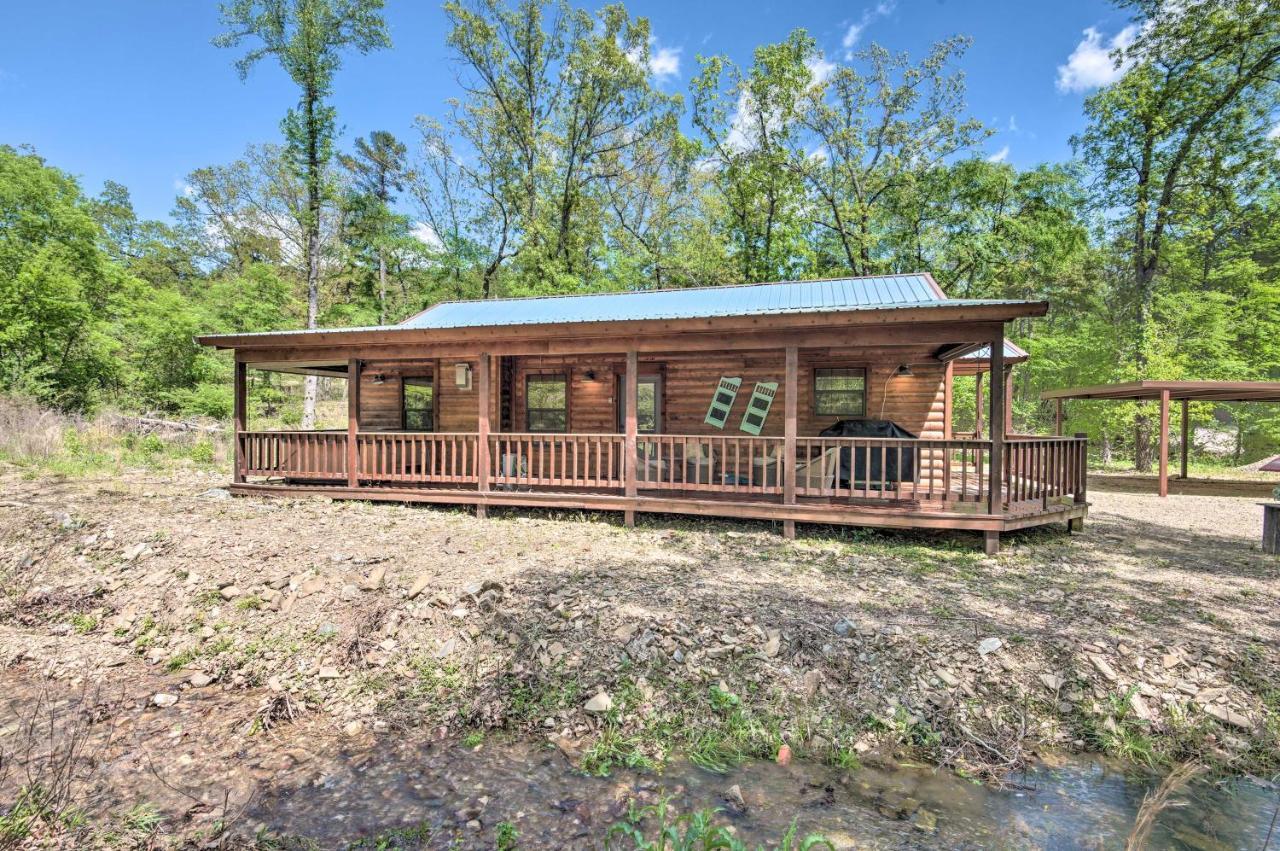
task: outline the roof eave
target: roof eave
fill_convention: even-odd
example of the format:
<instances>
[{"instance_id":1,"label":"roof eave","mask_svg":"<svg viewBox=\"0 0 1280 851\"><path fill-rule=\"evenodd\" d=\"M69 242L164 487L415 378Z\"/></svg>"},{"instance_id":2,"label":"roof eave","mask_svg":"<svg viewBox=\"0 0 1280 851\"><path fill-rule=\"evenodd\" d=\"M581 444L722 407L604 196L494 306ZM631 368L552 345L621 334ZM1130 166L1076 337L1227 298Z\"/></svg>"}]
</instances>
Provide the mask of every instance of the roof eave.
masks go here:
<instances>
[{"instance_id":1,"label":"roof eave","mask_svg":"<svg viewBox=\"0 0 1280 851\"><path fill-rule=\"evenodd\" d=\"M441 329L392 327L287 331L268 333L200 335L194 338L198 344L223 349L343 344L406 342L425 339L445 339L463 341L502 330L508 339L538 338L568 333L612 334L617 333L642 334L648 333L714 330L718 328L757 327L762 323L783 327L904 323L918 320L918 312L930 314L929 322L956 319L987 322L1005 322L1019 318L1044 316L1049 304L1043 301L985 301L973 303L937 302L818 312L799 311L795 312L688 318L623 320L568 323L541 323L471 326Z\"/></svg>"}]
</instances>

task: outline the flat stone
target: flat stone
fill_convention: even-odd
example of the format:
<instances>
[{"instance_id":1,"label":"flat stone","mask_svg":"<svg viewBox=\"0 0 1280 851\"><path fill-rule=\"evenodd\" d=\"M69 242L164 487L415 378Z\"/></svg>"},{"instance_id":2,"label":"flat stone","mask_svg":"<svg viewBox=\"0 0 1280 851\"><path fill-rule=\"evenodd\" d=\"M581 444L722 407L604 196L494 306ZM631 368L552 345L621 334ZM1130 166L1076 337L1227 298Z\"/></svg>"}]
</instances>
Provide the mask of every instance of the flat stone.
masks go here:
<instances>
[{"instance_id":1,"label":"flat stone","mask_svg":"<svg viewBox=\"0 0 1280 851\"><path fill-rule=\"evenodd\" d=\"M360 586L363 590L370 591L381 589L384 581L386 570L385 566L381 565L372 569L360 582Z\"/></svg>"},{"instance_id":2,"label":"flat stone","mask_svg":"<svg viewBox=\"0 0 1280 851\"><path fill-rule=\"evenodd\" d=\"M1001 649L1004 643L997 637L989 637L982 640L979 644L977 649L981 656L986 656Z\"/></svg>"},{"instance_id":3,"label":"flat stone","mask_svg":"<svg viewBox=\"0 0 1280 851\"><path fill-rule=\"evenodd\" d=\"M946 669L939 669L934 672L938 679L942 681L946 686L953 688L960 684L960 680L956 676Z\"/></svg>"},{"instance_id":4,"label":"flat stone","mask_svg":"<svg viewBox=\"0 0 1280 851\"><path fill-rule=\"evenodd\" d=\"M178 696L170 693L158 693L152 696L152 703L159 707L168 707L172 706L178 702Z\"/></svg>"},{"instance_id":5,"label":"flat stone","mask_svg":"<svg viewBox=\"0 0 1280 851\"><path fill-rule=\"evenodd\" d=\"M1118 676L1107 660L1100 656L1096 655L1090 655L1089 657L1092 664L1101 675L1110 682L1114 682L1118 681Z\"/></svg>"},{"instance_id":6,"label":"flat stone","mask_svg":"<svg viewBox=\"0 0 1280 851\"><path fill-rule=\"evenodd\" d=\"M1062 677L1055 674L1050 673L1048 674L1040 674L1039 677L1041 681L1048 690L1052 692L1058 692L1066 682Z\"/></svg>"},{"instance_id":7,"label":"flat stone","mask_svg":"<svg viewBox=\"0 0 1280 851\"><path fill-rule=\"evenodd\" d=\"M601 691L587 701L584 707L585 711L591 713L602 713L610 711L613 707L613 702L611 697L607 692Z\"/></svg>"},{"instance_id":8,"label":"flat stone","mask_svg":"<svg viewBox=\"0 0 1280 851\"><path fill-rule=\"evenodd\" d=\"M337 679L341 677L341 674L338 668L334 666L321 666L318 671L318 677L323 680Z\"/></svg>"},{"instance_id":9,"label":"flat stone","mask_svg":"<svg viewBox=\"0 0 1280 851\"><path fill-rule=\"evenodd\" d=\"M220 594L224 600L231 600L241 596L243 592L236 585L228 585L220 590Z\"/></svg>"},{"instance_id":10,"label":"flat stone","mask_svg":"<svg viewBox=\"0 0 1280 851\"><path fill-rule=\"evenodd\" d=\"M410 588L408 594L408 598L412 600L419 596L428 586L432 580L431 574L423 574L416 580Z\"/></svg>"},{"instance_id":11,"label":"flat stone","mask_svg":"<svg viewBox=\"0 0 1280 851\"><path fill-rule=\"evenodd\" d=\"M769 630L767 634L767 638L763 652L766 657L772 658L777 656L780 650L781 634L779 630Z\"/></svg>"},{"instance_id":12,"label":"flat stone","mask_svg":"<svg viewBox=\"0 0 1280 851\"><path fill-rule=\"evenodd\" d=\"M315 577L302 582L298 587L296 593L300 596L306 596L320 591L324 589L327 583L322 577Z\"/></svg>"},{"instance_id":13,"label":"flat stone","mask_svg":"<svg viewBox=\"0 0 1280 851\"><path fill-rule=\"evenodd\" d=\"M189 682L193 688L202 688L207 686L213 682L213 678L209 675L203 672L197 672L190 677Z\"/></svg>"},{"instance_id":14,"label":"flat stone","mask_svg":"<svg viewBox=\"0 0 1280 851\"><path fill-rule=\"evenodd\" d=\"M1252 730L1254 725L1247 717L1227 707L1215 704L1206 704L1202 706L1206 713L1220 722L1244 730Z\"/></svg>"}]
</instances>

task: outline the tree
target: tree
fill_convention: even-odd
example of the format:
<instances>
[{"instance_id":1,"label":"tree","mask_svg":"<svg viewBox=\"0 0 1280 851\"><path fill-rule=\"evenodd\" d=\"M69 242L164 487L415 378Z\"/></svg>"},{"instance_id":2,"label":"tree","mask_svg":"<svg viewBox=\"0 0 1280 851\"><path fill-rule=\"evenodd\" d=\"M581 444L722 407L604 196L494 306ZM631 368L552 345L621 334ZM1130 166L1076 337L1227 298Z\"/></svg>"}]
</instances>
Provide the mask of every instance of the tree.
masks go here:
<instances>
[{"instance_id":1,"label":"tree","mask_svg":"<svg viewBox=\"0 0 1280 851\"><path fill-rule=\"evenodd\" d=\"M692 82L692 123L705 139L718 190L729 218L726 226L743 281L777 280L795 275L803 268L805 192L798 171L793 167L805 95L818 81L814 78L823 61L814 41L804 30L794 30L785 42L756 48L752 66L745 73L724 56L701 59L702 69Z\"/></svg>"},{"instance_id":2,"label":"tree","mask_svg":"<svg viewBox=\"0 0 1280 851\"><path fill-rule=\"evenodd\" d=\"M397 230L403 230L403 217L392 214L391 207L395 192L403 191L406 147L387 131L372 131L367 141L361 137L355 141L355 154L339 156L340 162L353 175L356 190L370 203L361 204L365 229L370 235L376 257L378 273L379 324L387 323L387 258L388 244Z\"/></svg>"},{"instance_id":3,"label":"tree","mask_svg":"<svg viewBox=\"0 0 1280 851\"><path fill-rule=\"evenodd\" d=\"M230 29L214 39L215 46L232 48L250 40L254 45L235 64L242 81L261 58L274 57L300 90L299 104L289 110L282 124L291 164L305 182L306 200L303 223L307 262L308 328L315 328L318 315L321 266L320 223L322 205L328 190L325 179L335 136L335 110L327 102L343 50L351 47L362 54L391 45L381 13L384 0L232 0L221 5L223 24ZM314 421L316 381L309 376L304 403L303 428L310 428Z\"/></svg>"},{"instance_id":4,"label":"tree","mask_svg":"<svg viewBox=\"0 0 1280 851\"><path fill-rule=\"evenodd\" d=\"M842 66L807 91L800 119L813 137L807 144L808 151L793 160L816 199L814 222L821 236L834 242L838 249L840 270L859 276L885 269L885 257L876 255L879 232L877 216L886 217L895 191L903 199L910 184L991 134L975 119L964 119L964 87L962 74L945 74L948 64L960 57L970 41L958 36L936 44L922 63L914 67L905 54L895 56L876 44L856 57L870 66L866 74L850 66Z\"/></svg>"},{"instance_id":5,"label":"tree","mask_svg":"<svg viewBox=\"0 0 1280 851\"><path fill-rule=\"evenodd\" d=\"M1276 147L1266 137L1280 85L1280 6L1246 0L1130 0L1142 23L1135 43L1113 56L1117 63L1132 66L1117 83L1091 96L1085 104L1090 126L1072 144L1097 176L1097 203L1101 209L1113 211L1112 230L1125 235L1129 268L1125 316L1132 337L1127 356L1135 373L1147 379L1154 333L1152 317L1170 244L1183 231L1196 227L1208 198L1233 196L1256 168L1270 165ZM1141 414L1135 421L1135 456L1139 470L1150 469L1150 418Z\"/></svg>"}]
</instances>

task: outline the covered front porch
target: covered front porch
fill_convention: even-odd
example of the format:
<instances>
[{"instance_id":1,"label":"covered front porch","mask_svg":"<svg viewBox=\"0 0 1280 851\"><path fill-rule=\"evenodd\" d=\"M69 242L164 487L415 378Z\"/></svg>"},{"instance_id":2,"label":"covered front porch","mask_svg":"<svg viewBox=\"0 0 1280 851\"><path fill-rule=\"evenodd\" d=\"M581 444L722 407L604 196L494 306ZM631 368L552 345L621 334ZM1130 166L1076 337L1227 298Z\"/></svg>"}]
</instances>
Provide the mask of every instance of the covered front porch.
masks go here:
<instances>
[{"instance_id":1,"label":"covered front porch","mask_svg":"<svg viewBox=\"0 0 1280 851\"><path fill-rule=\"evenodd\" d=\"M989 552L997 550L1001 532L1054 522L1078 525L1086 515L1086 441L1081 437L1006 436L1004 382L991 382L988 438L951 436L951 375L973 346L921 340L894 345L802 346L724 351L641 351L528 354L461 353L445 357L388 357L374 349L343 361L279 360L277 354L238 350L236 368L236 461L233 493L272 495L322 494L343 498L473 505L482 517L490 505L620 511L629 525L639 511L781 521L783 534L792 537L797 522L900 528L961 529L982 532ZM246 378L250 368L346 377L348 422L345 431L254 431L247 421ZM721 375L768 378L781 377L756 435L738 431L753 402L742 391L719 429L711 422ZM836 399L864 418L904 423L913 437L820 436L843 408L823 395L834 380ZM426 387L432 404L418 411L407 407ZM993 375L1004 374L999 353L990 365ZM927 327L906 336L928 337Z\"/></svg>"}]
</instances>

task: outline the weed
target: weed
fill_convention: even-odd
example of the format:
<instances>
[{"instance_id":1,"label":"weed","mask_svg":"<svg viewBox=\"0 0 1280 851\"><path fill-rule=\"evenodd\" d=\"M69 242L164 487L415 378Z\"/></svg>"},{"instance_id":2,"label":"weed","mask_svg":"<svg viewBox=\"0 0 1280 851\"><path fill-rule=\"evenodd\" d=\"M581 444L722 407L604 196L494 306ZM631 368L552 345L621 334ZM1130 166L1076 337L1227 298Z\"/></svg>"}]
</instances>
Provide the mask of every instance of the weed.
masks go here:
<instances>
[{"instance_id":1,"label":"weed","mask_svg":"<svg viewBox=\"0 0 1280 851\"><path fill-rule=\"evenodd\" d=\"M497 824L495 828L495 851L513 851L517 848L518 832L514 824L510 822L504 821Z\"/></svg>"},{"instance_id":2,"label":"weed","mask_svg":"<svg viewBox=\"0 0 1280 851\"><path fill-rule=\"evenodd\" d=\"M236 610L245 611L255 611L259 610L265 605L265 601L260 597L256 595L247 595L236 600L235 605Z\"/></svg>"},{"instance_id":3,"label":"weed","mask_svg":"<svg viewBox=\"0 0 1280 851\"><path fill-rule=\"evenodd\" d=\"M87 634L95 630L98 625L98 620L96 616L88 613L77 613L72 616L71 621L73 628L75 632L82 635Z\"/></svg>"},{"instance_id":4,"label":"weed","mask_svg":"<svg viewBox=\"0 0 1280 851\"><path fill-rule=\"evenodd\" d=\"M462 739L462 745L468 748L476 748L483 744L485 740L485 734L481 731L476 730L469 733Z\"/></svg>"}]
</instances>

